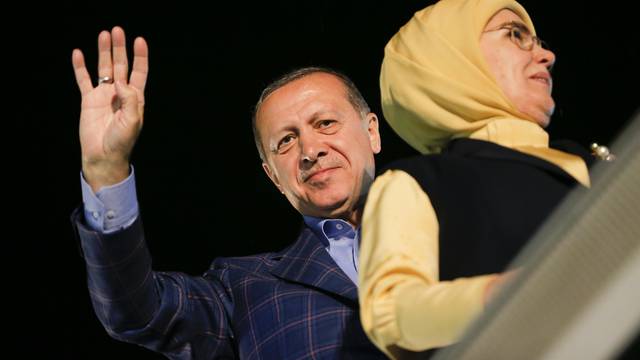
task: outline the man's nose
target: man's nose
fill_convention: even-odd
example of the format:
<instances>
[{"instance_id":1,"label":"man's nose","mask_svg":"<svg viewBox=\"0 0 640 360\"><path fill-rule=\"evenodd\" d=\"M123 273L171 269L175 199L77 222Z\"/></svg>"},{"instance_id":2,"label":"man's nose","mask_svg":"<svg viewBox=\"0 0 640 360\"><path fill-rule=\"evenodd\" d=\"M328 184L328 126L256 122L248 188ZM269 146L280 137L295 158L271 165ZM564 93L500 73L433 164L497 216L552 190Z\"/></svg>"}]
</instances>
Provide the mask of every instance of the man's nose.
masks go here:
<instances>
[{"instance_id":1,"label":"man's nose","mask_svg":"<svg viewBox=\"0 0 640 360\"><path fill-rule=\"evenodd\" d=\"M310 135L303 137L301 135L300 142L300 150L301 152L300 157L301 165L304 167L309 167L316 163L320 157L327 155L327 148L326 144L315 136Z\"/></svg>"}]
</instances>

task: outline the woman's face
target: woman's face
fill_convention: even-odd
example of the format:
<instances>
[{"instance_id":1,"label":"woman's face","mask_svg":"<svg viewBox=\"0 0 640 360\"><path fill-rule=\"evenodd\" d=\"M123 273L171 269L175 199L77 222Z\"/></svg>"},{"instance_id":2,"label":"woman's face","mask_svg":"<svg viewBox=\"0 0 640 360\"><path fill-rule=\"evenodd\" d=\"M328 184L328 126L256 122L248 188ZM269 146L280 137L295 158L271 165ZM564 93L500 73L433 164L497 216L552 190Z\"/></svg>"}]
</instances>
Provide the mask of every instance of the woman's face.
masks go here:
<instances>
[{"instance_id":1,"label":"woman's face","mask_svg":"<svg viewBox=\"0 0 640 360\"><path fill-rule=\"evenodd\" d=\"M541 126L546 127L554 110L555 104L551 96L552 88L552 80L549 70L555 61L555 55L550 51L542 48L539 44L535 44L531 50L523 49L511 39L511 33L509 28L499 29L503 26L515 22L518 27L522 26L522 31L517 32L518 35L527 36L526 32L530 32L520 17L510 10L504 9L495 14L486 25L480 39L480 47L491 72L499 86L507 97L519 111Z\"/></svg>"}]
</instances>

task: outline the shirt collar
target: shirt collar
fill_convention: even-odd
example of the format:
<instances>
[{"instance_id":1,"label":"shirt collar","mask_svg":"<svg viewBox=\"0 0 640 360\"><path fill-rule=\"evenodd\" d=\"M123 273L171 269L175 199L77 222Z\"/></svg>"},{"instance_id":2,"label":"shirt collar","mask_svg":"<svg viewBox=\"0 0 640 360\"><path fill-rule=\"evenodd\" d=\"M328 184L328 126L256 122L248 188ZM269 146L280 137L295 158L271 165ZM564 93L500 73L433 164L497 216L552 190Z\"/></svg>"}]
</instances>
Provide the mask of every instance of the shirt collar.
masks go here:
<instances>
[{"instance_id":1,"label":"shirt collar","mask_svg":"<svg viewBox=\"0 0 640 360\"><path fill-rule=\"evenodd\" d=\"M304 220L306 224L322 242L326 247L330 246L330 240L339 239L337 238L346 237L355 240L358 229L354 228L350 223L341 219L327 219L308 216L303 216Z\"/></svg>"}]
</instances>

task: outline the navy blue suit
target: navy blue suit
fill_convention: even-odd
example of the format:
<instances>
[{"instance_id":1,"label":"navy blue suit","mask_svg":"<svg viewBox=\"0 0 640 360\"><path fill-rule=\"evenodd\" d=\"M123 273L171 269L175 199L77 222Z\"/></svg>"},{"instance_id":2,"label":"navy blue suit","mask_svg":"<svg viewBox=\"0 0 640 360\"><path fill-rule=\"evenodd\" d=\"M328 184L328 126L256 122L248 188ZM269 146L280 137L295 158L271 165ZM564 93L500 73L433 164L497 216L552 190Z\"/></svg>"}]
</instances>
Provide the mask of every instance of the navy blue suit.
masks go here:
<instances>
[{"instance_id":1,"label":"navy blue suit","mask_svg":"<svg viewBox=\"0 0 640 360\"><path fill-rule=\"evenodd\" d=\"M128 229L111 234L101 234L86 227L82 220L82 209L77 209L72 216L86 264L89 290L96 314L109 334L116 339L141 345L173 359L211 359L230 358L253 359L375 359L384 357L366 337L361 328L356 287L331 258L320 241L309 228L304 228L295 243L281 252L234 258L218 258L201 278L180 273L156 272L151 270L151 258L145 243L142 223L139 217Z\"/></svg>"}]
</instances>

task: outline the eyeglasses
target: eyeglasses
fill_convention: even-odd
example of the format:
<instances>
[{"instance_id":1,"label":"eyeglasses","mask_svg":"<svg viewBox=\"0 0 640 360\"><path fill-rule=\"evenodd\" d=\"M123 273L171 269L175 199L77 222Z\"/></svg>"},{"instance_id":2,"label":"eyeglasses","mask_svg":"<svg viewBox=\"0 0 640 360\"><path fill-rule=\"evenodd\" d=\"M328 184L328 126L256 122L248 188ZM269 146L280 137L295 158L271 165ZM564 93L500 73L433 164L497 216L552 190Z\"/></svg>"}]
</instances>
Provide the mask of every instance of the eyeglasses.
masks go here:
<instances>
[{"instance_id":1,"label":"eyeglasses","mask_svg":"<svg viewBox=\"0 0 640 360\"><path fill-rule=\"evenodd\" d=\"M489 32L497 31L505 29L509 30L510 34L510 38L512 42L519 46L522 50L531 51L536 44L544 49L549 50L548 44L536 36L533 36L527 27L523 24L514 21L506 23L495 29L484 31Z\"/></svg>"}]
</instances>

